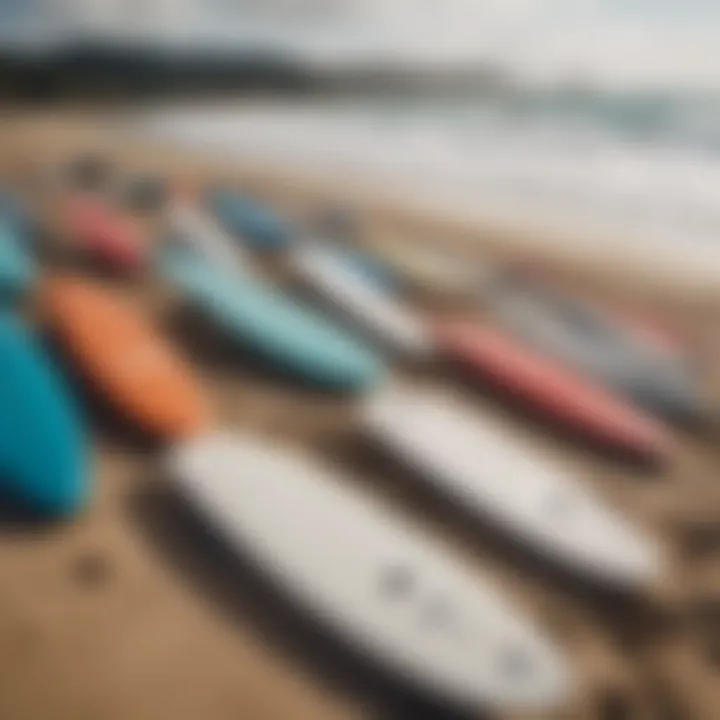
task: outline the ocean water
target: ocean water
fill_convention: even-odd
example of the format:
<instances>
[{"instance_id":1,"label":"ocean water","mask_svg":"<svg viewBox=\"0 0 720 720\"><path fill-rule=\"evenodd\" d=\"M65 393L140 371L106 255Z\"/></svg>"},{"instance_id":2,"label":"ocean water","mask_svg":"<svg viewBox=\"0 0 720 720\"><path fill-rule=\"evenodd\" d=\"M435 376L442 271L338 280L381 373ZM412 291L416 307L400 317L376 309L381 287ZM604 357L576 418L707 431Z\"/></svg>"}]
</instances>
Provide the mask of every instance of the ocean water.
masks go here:
<instances>
[{"instance_id":1,"label":"ocean water","mask_svg":"<svg viewBox=\"0 0 720 720\"><path fill-rule=\"evenodd\" d=\"M227 158L260 162L305 176L346 183L384 199L396 199L465 218L515 227L531 226L575 244L600 242L689 257L696 254L700 263L720 259L720 98L627 95L609 98L585 92L564 95L531 92L491 98L409 97L290 101L286 100L159 108L139 118L144 132Z\"/></svg>"}]
</instances>

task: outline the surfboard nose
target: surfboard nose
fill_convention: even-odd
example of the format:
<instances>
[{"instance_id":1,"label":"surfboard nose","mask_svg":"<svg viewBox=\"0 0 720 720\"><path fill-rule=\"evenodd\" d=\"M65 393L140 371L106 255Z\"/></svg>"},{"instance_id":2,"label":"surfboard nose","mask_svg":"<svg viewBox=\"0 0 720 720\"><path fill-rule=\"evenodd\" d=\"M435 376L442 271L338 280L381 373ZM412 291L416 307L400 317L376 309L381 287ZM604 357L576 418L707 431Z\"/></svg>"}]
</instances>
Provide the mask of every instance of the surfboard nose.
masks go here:
<instances>
[{"instance_id":1,"label":"surfboard nose","mask_svg":"<svg viewBox=\"0 0 720 720\"><path fill-rule=\"evenodd\" d=\"M79 446L69 446L60 452L55 452L51 461L47 462L43 460L33 461L21 455L31 451L21 443L22 448L18 447L18 452L3 452L2 464L0 468L0 493L4 503L8 502L13 506L39 517L58 520L75 518L90 504L90 484L88 474L80 457L82 452Z\"/></svg>"},{"instance_id":2,"label":"surfboard nose","mask_svg":"<svg viewBox=\"0 0 720 720\"><path fill-rule=\"evenodd\" d=\"M46 482L35 495L33 505L43 514L61 519L75 517L88 507L90 500L90 489L86 471L77 464L73 463L69 466L51 482Z\"/></svg>"},{"instance_id":3,"label":"surfboard nose","mask_svg":"<svg viewBox=\"0 0 720 720\"><path fill-rule=\"evenodd\" d=\"M285 248L290 242L290 231L283 219L270 208L252 198L240 194L225 188L213 188L206 193L206 204L226 229L255 249L262 250L276 250Z\"/></svg>"},{"instance_id":4,"label":"surfboard nose","mask_svg":"<svg viewBox=\"0 0 720 720\"><path fill-rule=\"evenodd\" d=\"M705 405L693 380L689 375L679 372L649 373L638 381L638 386L635 392L635 399L638 404L674 424L690 428L701 426L709 421L709 409Z\"/></svg>"}]
</instances>

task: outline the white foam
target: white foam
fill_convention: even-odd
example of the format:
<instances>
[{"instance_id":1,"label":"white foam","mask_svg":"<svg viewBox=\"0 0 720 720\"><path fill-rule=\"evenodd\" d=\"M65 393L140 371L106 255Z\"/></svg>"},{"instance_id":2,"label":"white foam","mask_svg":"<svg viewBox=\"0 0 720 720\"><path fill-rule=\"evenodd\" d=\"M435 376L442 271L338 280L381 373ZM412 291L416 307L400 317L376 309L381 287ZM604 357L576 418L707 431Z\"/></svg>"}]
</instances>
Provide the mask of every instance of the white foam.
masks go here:
<instances>
[{"instance_id":1,"label":"white foam","mask_svg":"<svg viewBox=\"0 0 720 720\"><path fill-rule=\"evenodd\" d=\"M209 152L229 155L336 182L350 178L354 187L389 198L477 220L540 228L578 243L603 236L603 242L642 248L648 253L688 259L695 255L701 265L720 260L720 160L688 147L633 142L607 132L537 124L533 127L501 124L478 114L458 121L447 113L371 112L331 105L319 106L275 103L160 110L143 118L143 127L166 139Z\"/></svg>"}]
</instances>

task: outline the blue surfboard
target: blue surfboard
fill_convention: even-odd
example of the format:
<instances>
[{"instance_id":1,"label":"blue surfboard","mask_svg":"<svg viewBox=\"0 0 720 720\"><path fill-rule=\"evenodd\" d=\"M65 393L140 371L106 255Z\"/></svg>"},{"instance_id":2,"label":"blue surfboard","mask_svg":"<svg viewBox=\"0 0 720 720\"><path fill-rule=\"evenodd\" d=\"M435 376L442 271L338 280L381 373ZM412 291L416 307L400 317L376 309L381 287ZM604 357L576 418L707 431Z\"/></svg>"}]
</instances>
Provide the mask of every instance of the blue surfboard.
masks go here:
<instances>
[{"instance_id":1,"label":"blue surfboard","mask_svg":"<svg viewBox=\"0 0 720 720\"><path fill-rule=\"evenodd\" d=\"M367 282L388 294L393 295L397 294L400 282L392 269L381 261L362 250L338 248L328 248L328 252L332 253L344 264Z\"/></svg>"},{"instance_id":2,"label":"blue surfboard","mask_svg":"<svg viewBox=\"0 0 720 720\"><path fill-rule=\"evenodd\" d=\"M315 234L331 238L333 244L340 246L349 246L357 244L361 231L357 213L350 208L334 204L320 209L311 219L311 226Z\"/></svg>"},{"instance_id":3,"label":"blue surfboard","mask_svg":"<svg viewBox=\"0 0 720 720\"><path fill-rule=\"evenodd\" d=\"M228 189L216 188L209 191L206 196L206 205L225 229L251 248L257 250L281 250L289 244L291 232L285 221L270 207L253 199Z\"/></svg>"},{"instance_id":4,"label":"blue surfboard","mask_svg":"<svg viewBox=\"0 0 720 720\"><path fill-rule=\"evenodd\" d=\"M384 374L384 367L377 357L361 340L334 325L330 321L263 282L241 272L217 268L196 255L177 248L166 248L160 257L161 272L192 304L203 312L226 334L284 372L317 386L332 390L351 392L363 391L374 386Z\"/></svg>"},{"instance_id":5,"label":"blue surfboard","mask_svg":"<svg viewBox=\"0 0 720 720\"><path fill-rule=\"evenodd\" d=\"M87 504L89 490L85 441L81 420L71 393L61 374L32 332L16 319L6 315L0 315L0 497L44 516L60 517L73 516Z\"/></svg>"},{"instance_id":6,"label":"blue surfboard","mask_svg":"<svg viewBox=\"0 0 720 720\"><path fill-rule=\"evenodd\" d=\"M37 267L28 247L28 243L23 241L24 231L14 221L6 219L0 214L0 298L5 299L13 298L23 294L31 289L37 278Z\"/></svg>"}]
</instances>

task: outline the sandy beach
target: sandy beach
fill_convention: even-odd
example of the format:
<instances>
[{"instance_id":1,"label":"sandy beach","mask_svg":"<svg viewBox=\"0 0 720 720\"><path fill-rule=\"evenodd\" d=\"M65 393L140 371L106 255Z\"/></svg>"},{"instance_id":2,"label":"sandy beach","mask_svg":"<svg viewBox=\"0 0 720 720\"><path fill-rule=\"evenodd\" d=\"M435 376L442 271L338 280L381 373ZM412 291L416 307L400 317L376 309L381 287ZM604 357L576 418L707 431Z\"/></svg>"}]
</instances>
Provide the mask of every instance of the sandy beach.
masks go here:
<instances>
[{"instance_id":1,"label":"sandy beach","mask_svg":"<svg viewBox=\"0 0 720 720\"><path fill-rule=\"evenodd\" d=\"M41 530L11 527L0 536L0 716L5 720L198 720L251 720L450 717L442 710L417 706L322 638L248 571L232 568L181 507L152 455L93 417L97 495L91 511L72 527ZM398 374L420 383L439 384L467 395L506 429L565 465L586 485L660 540L668 558L667 577L639 597L615 597L565 577L439 500L404 473L373 455L356 439L356 408L351 401L328 398L282 383L253 366L217 362L200 353L202 329L185 324L178 333L173 295L151 274L141 280L117 285L191 356L225 426L266 431L338 462L369 491L416 520L478 573L490 575L563 649L578 674L578 691L563 713L537 717L573 719L625 717L659 720L672 704L687 720L714 720L718 715L718 616L720 605L720 510L718 428L696 436L678 432L678 451L670 466L658 472L603 456L465 384L444 367L397 367ZM107 150L124 173L159 172L185 182L225 180L270 200L292 217L303 218L330 201L357 210L365 239L398 236L438 243L469 261L496 263L529 258L551 268L559 283L582 294L658 313L683 330L703 372L707 400L720 410L720 374L715 370L720 284L660 257L642 264L629 252L599 253L597 244L561 242L538 231L494 227L391 202L360 187L252 163L241 164L162 143L117 125L121 111L103 117L75 111L30 114L13 111L0 118L0 176L22 179L47 217L47 247L58 234L41 171L82 150ZM431 295L412 298L425 314L443 310L441 299ZM265 262L263 272L282 281L286 274L281 258ZM158 223L138 217L138 226L154 238ZM64 261L61 253L47 253L47 268Z\"/></svg>"}]
</instances>

